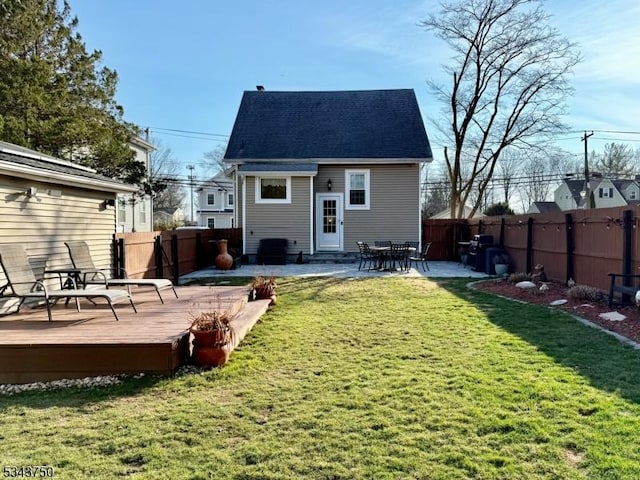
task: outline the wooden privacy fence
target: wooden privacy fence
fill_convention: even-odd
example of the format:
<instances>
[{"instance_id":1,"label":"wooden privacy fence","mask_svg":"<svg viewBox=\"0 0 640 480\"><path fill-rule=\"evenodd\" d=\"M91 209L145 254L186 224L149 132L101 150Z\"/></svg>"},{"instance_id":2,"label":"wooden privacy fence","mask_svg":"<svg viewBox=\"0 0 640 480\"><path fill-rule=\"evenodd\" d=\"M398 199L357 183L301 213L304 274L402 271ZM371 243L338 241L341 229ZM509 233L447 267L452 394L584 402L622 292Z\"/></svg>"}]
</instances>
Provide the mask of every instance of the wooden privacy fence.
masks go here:
<instances>
[{"instance_id":1,"label":"wooden privacy fence","mask_svg":"<svg viewBox=\"0 0 640 480\"><path fill-rule=\"evenodd\" d=\"M177 283L180 275L186 274L213 265L217 247L211 243L221 239L227 239L229 248L242 248L242 228L233 229L187 229L147 232L123 233L114 235L114 251L113 257L115 271L124 268L130 278L168 278Z\"/></svg>"},{"instance_id":2,"label":"wooden privacy fence","mask_svg":"<svg viewBox=\"0 0 640 480\"><path fill-rule=\"evenodd\" d=\"M518 272L532 272L536 264L543 264L549 280L564 283L571 277L579 284L591 286L606 291L610 287L608 273L640 273L640 236L638 231L640 206L625 206L603 209L577 210L545 214L529 214L499 217L489 217L469 220L469 238L478 233L493 235L494 243L503 247L509 254L512 260L511 270Z\"/></svg>"},{"instance_id":3,"label":"wooden privacy fence","mask_svg":"<svg viewBox=\"0 0 640 480\"><path fill-rule=\"evenodd\" d=\"M470 240L477 233L493 235L494 244L502 246L512 258L511 272L531 272L538 263L545 265L545 271L550 280L563 283L572 278L579 284L592 286L605 291L610 287L608 273L631 273L640 274L640 206L626 206L603 209L577 210L544 214L531 214L463 220L428 220L423 223L423 241L431 241L430 260L458 260L458 242Z\"/></svg>"}]
</instances>

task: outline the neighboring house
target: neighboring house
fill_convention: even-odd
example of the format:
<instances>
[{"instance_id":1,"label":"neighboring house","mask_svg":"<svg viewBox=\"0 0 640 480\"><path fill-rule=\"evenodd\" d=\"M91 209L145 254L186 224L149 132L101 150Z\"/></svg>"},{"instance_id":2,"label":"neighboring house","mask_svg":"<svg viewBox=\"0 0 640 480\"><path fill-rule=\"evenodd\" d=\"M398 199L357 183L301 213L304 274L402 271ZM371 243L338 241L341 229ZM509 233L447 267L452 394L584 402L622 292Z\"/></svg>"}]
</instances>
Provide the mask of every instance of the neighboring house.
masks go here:
<instances>
[{"instance_id":1,"label":"neighboring house","mask_svg":"<svg viewBox=\"0 0 640 480\"><path fill-rule=\"evenodd\" d=\"M68 267L70 262L64 242L68 240L84 240L88 242L97 268L111 268L111 248L113 235L116 231L116 195L134 192L137 188L97 174L95 170L15 145L0 141L0 243L18 243L24 246L37 272L41 272L47 259L49 267ZM0 271L0 285L4 283L4 275Z\"/></svg>"},{"instance_id":2,"label":"neighboring house","mask_svg":"<svg viewBox=\"0 0 640 480\"><path fill-rule=\"evenodd\" d=\"M537 213L549 213L560 212L561 210L558 204L554 202L546 201L536 201L531 204L527 212L528 214Z\"/></svg>"},{"instance_id":3,"label":"neighboring house","mask_svg":"<svg viewBox=\"0 0 640 480\"><path fill-rule=\"evenodd\" d=\"M604 178L592 178L590 181L590 186L593 202L593 208L604 208L636 204L640 202L640 186L637 180L612 180ZM556 203L562 211L587 207L586 198L583 196L585 191L585 184L584 180L564 180L554 193L554 199Z\"/></svg>"},{"instance_id":4,"label":"neighboring house","mask_svg":"<svg viewBox=\"0 0 640 480\"><path fill-rule=\"evenodd\" d=\"M235 215L236 225L243 227L243 253L254 256L262 238L287 238L290 254L324 252L357 252L357 241L389 240L399 242L420 240L420 177L422 163L432 161L432 154L414 90L398 90L299 92L246 91L243 96L224 159L233 169L236 195Z\"/></svg>"},{"instance_id":5,"label":"neighboring house","mask_svg":"<svg viewBox=\"0 0 640 480\"><path fill-rule=\"evenodd\" d=\"M197 189L198 195L198 203L199 207L196 211L199 226L203 226L211 228L231 228L235 227L234 211L235 198L234 185L233 179L221 173L210 179Z\"/></svg>"},{"instance_id":6,"label":"neighboring house","mask_svg":"<svg viewBox=\"0 0 640 480\"><path fill-rule=\"evenodd\" d=\"M430 219L448 219L452 218L450 208L446 209L428 218ZM471 207L465 205L464 210L464 218L480 218L485 216L478 210L474 213L473 217L470 217L472 209Z\"/></svg>"},{"instance_id":7,"label":"neighboring house","mask_svg":"<svg viewBox=\"0 0 640 480\"><path fill-rule=\"evenodd\" d=\"M154 210L153 214L154 230L157 230L162 227L167 228L173 228L183 226L185 222L183 209L179 207L173 208L162 208Z\"/></svg>"},{"instance_id":8,"label":"neighboring house","mask_svg":"<svg viewBox=\"0 0 640 480\"><path fill-rule=\"evenodd\" d=\"M149 232L153 230L152 203L152 198L148 195L141 196L137 193L128 195L119 195L118 200L117 218L118 232ZM136 159L145 165L148 174L150 167L150 154L155 148L153 145L142 139L138 138L130 140L129 145L136 153Z\"/></svg>"}]
</instances>

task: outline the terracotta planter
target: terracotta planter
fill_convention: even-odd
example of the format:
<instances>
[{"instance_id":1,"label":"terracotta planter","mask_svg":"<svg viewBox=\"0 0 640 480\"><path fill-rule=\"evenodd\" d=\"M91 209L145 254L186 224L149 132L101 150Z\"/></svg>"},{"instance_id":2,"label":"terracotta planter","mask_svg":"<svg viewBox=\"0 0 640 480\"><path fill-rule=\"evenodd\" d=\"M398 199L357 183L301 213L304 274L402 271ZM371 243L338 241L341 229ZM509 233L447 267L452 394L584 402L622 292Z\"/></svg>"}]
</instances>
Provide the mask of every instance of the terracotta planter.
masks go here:
<instances>
[{"instance_id":1,"label":"terracotta planter","mask_svg":"<svg viewBox=\"0 0 640 480\"><path fill-rule=\"evenodd\" d=\"M226 270L230 269L233 265L234 261L232 256L228 252L227 248L228 240L219 240L218 242L219 254L216 256L215 261L216 268L222 270Z\"/></svg>"},{"instance_id":2,"label":"terracotta planter","mask_svg":"<svg viewBox=\"0 0 640 480\"><path fill-rule=\"evenodd\" d=\"M229 346L230 336L228 332L218 330L212 331L190 330L193 335L192 347L192 361L195 365L202 366L210 366L215 367L223 365L227 362L230 354L230 350Z\"/></svg>"}]
</instances>

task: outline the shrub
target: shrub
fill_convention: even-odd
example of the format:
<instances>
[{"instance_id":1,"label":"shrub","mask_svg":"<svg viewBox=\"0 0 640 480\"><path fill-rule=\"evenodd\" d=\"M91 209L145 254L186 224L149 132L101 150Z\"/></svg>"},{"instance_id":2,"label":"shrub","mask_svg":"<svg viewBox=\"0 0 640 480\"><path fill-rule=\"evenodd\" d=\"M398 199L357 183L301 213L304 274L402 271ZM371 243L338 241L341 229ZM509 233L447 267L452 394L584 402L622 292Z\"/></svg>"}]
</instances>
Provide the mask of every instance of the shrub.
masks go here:
<instances>
[{"instance_id":1,"label":"shrub","mask_svg":"<svg viewBox=\"0 0 640 480\"><path fill-rule=\"evenodd\" d=\"M508 278L507 279L508 283L512 283L514 284L523 281L531 281L531 275L527 273L523 272L517 272L510 274Z\"/></svg>"},{"instance_id":2,"label":"shrub","mask_svg":"<svg viewBox=\"0 0 640 480\"><path fill-rule=\"evenodd\" d=\"M567 290L567 297L572 300L577 301L582 301L599 302L603 300L603 294L599 290L593 287L584 285L575 285Z\"/></svg>"}]
</instances>

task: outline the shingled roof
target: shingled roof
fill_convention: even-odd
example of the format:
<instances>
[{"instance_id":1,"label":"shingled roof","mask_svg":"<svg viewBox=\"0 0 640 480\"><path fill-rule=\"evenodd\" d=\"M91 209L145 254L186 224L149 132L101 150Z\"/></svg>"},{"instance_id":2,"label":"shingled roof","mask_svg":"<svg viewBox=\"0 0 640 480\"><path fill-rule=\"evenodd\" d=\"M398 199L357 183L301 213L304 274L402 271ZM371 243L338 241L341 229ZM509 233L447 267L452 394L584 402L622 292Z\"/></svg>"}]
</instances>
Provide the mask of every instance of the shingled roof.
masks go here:
<instances>
[{"instance_id":1,"label":"shingled roof","mask_svg":"<svg viewBox=\"0 0 640 480\"><path fill-rule=\"evenodd\" d=\"M225 156L225 160L352 159L402 159L431 160L432 153L414 92L410 89L395 90L345 91L298 92L245 91L242 99Z\"/></svg>"},{"instance_id":2,"label":"shingled roof","mask_svg":"<svg viewBox=\"0 0 640 480\"><path fill-rule=\"evenodd\" d=\"M131 192L136 191L137 187L122 182L99 174L91 168L79 165L17 145L6 142L0 140L0 173L23 177L23 176L40 177L44 181L68 183L74 181L90 189L99 187L100 190L123 192Z\"/></svg>"}]
</instances>

